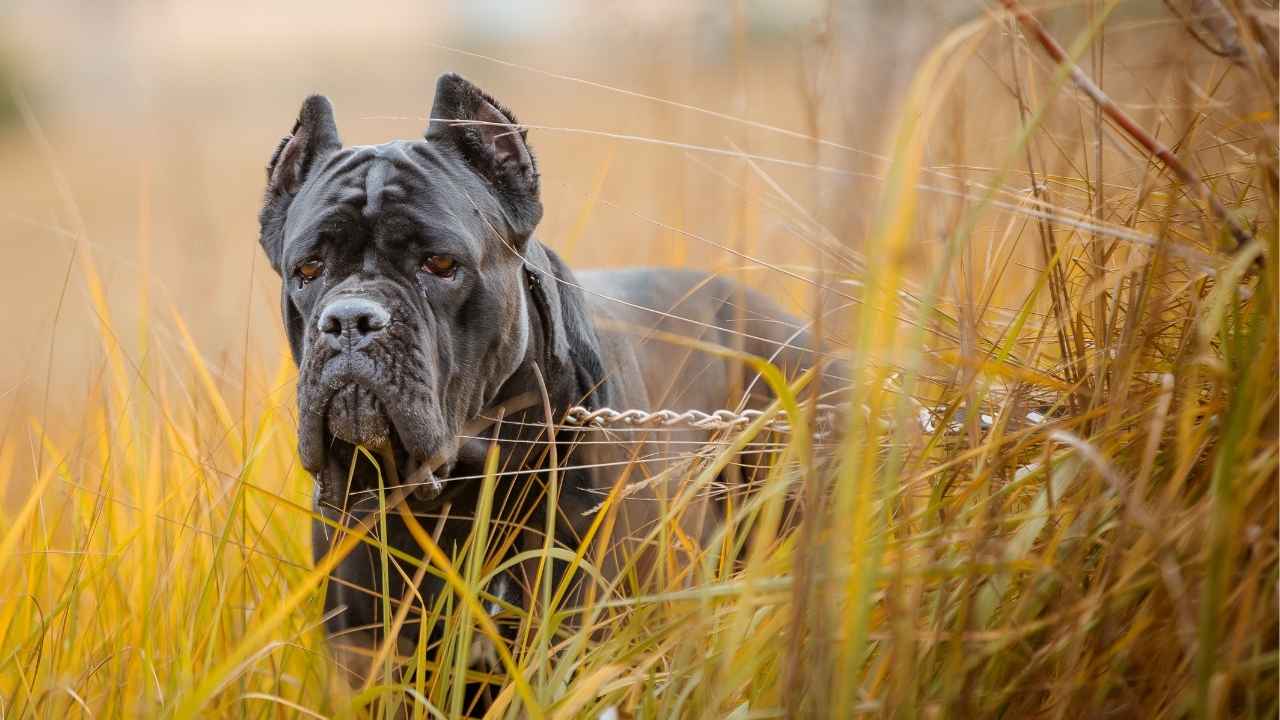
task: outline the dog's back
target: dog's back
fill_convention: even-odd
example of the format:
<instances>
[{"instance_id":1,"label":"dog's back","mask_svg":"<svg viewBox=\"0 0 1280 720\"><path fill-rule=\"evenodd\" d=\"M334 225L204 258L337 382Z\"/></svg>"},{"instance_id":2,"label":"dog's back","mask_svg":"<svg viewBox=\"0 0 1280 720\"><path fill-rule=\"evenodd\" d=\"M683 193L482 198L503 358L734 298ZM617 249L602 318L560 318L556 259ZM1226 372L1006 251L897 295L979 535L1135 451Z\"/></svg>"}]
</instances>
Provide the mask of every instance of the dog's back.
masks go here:
<instances>
[{"instance_id":1,"label":"dog's back","mask_svg":"<svg viewBox=\"0 0 1280 720\"><path fill-rule=\"evenodd\" d=\"M705 272L664 268L628 268L575 272L575 276L584 291L609 374L614 409L699 411L762 409L774 399L773 389L743 357L748 354L780 366L788 380L823 361L824 371L809 388L830 395L844 385L844 365L826 356L809 327L762 293L730 279ZM693 461L704 454L714 433L681 425L617 437L626 439L595 460L608 464L644 458L642 470L632 469L631 483L642 501L628 506L630 536L660 520L657 513L666 503L652 500L675 497L700 469ZM681 525L690 537L706 537L721 521L723 504L702 498L686 509ZM752 478L750 467L765 457L756 455L718 475L720 489L744 488Z\"/></svg>"},{"instance_id":2,"label":"dog's back","mask_svg":"<svg viewBox=\"0 0 1280 720\"><path fill-rule=\"evenodd\" d=\"M646 389L649 410L658 408L711 410L738 407L745 394L748 407L758 407L773 396L768 386L751 368L731 355L743 353L763 358L779 366L788 377L815 365L824 354L808 323L795 318L763 293L722 276L700 271L664 268L627 268L623 269L579 271L575 273L586 294L600 340L618 336L635 354ZM831 362L819 384L826 391L836 388L841 374L838 362Z\"/></svg>"}]
</instances>

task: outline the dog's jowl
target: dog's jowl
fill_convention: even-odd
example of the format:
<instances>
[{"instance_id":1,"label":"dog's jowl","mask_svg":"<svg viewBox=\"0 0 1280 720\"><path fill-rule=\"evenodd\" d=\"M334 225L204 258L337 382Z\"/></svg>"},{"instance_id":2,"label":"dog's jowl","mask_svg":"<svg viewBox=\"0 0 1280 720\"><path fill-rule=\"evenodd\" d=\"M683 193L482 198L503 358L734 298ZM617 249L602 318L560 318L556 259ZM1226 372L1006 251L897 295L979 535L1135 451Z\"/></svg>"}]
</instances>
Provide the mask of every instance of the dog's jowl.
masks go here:
<instances>
[{"instance_id":1,"label":"dog's jowl","mask_svg":"<svg viewBox=\"0 0 1280 720\"><path fill-rule=\"evenodd\" d=\"M608 542L618 547L643 536L657 519L657 496L670 496L681 477L679 453L594 435L587 443L564 427L548 443L546 406L556 419L572 406L655 409L736 407L745 391L756 406L768 399L766 386L722 355L696 352L669 339L678 334L767 358L791 372L812 365L811 337L764 296L718 277L677 269L636 269L574 273L535 233L542 213L538 164L514 115L493 98L457 75L441 76L424 137L372 146L342 146L330 101L318 95L305 99L296 122L270 160L264 205L260 215L262 248L281 277L281 312L298 373L299 454L316 483L316 512L332 522L312 526L315 557L325 556L340 536L394 497L403 504L384 518L387 545L419 558L423 554L414 533L427 532L447 555L461 549L473 528L490 446L497 448L500 471L492 499L491 528L525 528L507 548L509 556L544 546L546 469L558 463L556 542L574 551L593 520L590 512L619 481L628 483ZM328 629L355 673L384 628L384 595L393 614L403 600L431 606L444 585L438 574L405 567L383 573L381 553L362 543L336 566L327 585ZM524 601L525 568L519 566L489 585L492 610ZM685 510L681 528L690 538L706 537L721 510L710 500ZM669 446L705 440L707 433L685 429L666 432L646 443ZM419 636L418 613L410 613L396 641L401 651L411 652ZM476 647L476 662L491 662L491 648ZM602 570L617 573L607 556Z\"/></svg>"}]
</instances>

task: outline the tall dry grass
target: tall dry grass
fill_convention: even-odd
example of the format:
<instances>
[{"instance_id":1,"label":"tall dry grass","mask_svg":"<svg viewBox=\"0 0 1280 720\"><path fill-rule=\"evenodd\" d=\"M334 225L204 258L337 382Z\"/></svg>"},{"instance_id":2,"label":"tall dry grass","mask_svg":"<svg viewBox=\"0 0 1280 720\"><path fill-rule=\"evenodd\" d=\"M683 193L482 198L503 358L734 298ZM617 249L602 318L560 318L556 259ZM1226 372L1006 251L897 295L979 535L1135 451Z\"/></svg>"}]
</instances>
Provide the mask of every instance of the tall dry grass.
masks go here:
<instances>
[{"instance_id":1,"label":"tall dry grass","mask_svg":"<svg viewBox=\"0 0 1280 720\"><path fill-rule=\"evenodd\" d=\"M622 490L605 497L583 546L533 549L513 560L565 559L590 579L580 606L544 573L526 605L490 618L480 605L513 535L481 515L469 546L439 549L426 519L416 535L424 552L410 555L379 543L378 522L346 543L373 546L388 573L441 575L451 588L433 603L387 597L387 622L441 628L444 639L403 658L381 647L369 682L352 690L337 672L322 633L324 569L309 558L310 479L295 462L291 364L282 349L251 358L242 377L220 376L174 311L143 297L143 346L122 344L89 247L82 245L71 279L87 287L105 359L78 416L52 417L39 405L8 421L0 450L7 506L0 523L0 716L457 716L468 712L466 684L486 683L493 717L653 717L1276 717L1277 695L1277 238L1275 9L1227 1L1234 25L1185 18L1199 37L1165 32L1159 52L1142 45L1143 24L1118 25L1113 1L1079 5L1075 36L1058 39L1085 72L1123 62L1127 80L1102 89L1211 192L1224 214L1104 112L1010 15L993 12L951 32L919 67L881 168L871 228L826 226L773 179L767 158L740 159L763 204L793 220L799 239L819 248L820 267L785 267L826 309L813 319L854 371L845 398L855 409L837 447L796 434L778 440L751 428L703 449L651 539L663 558L656 579L604 578L593 572ZM703 492L727 497L730 521L705 547L677 531L682 502ZM734 448L764 449L753 493L726 492L715 474ZM503 643L498 664L485 672L464 667L473 638L484 635ZM489 505L513 490L492 469L483 486ZM999 91L971 93L977 74L997 78ZM804 508L799 524L782 522L787 497ZM150 346L161 333L183 350L177 357ZM969 139L999 125L1014 132L979 144ZM808 399L801 377L784 400ZM1225 37L1239 52L1210 52Z\"/></svg>"}]
</instances>

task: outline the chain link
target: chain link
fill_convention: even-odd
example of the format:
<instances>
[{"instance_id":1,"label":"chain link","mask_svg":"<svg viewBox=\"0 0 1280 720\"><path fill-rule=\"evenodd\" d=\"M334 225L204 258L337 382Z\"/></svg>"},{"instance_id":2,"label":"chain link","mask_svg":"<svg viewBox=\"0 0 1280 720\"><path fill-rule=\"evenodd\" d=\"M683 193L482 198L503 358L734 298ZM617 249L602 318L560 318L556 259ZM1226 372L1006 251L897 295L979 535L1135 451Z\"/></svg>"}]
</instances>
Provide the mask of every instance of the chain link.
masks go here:
<instances>
[{"instance_id":1,"label":"chain link","mask_svg":"<svg viewBox=\"0 0 1280 720\"><path fill-rule=\"evenodd\" d=\"M741 429L759 419L765 412L751 409L736 411L721 409L710 412L692 409L681 412L668 409L649 411L634 409L618 410L607 407L592 409L580 405L569 408L564 419L564 424L575 427L601 429L614 426L626 426L636 428L660 428L685 427L708 431ZM779 409L774 418L765 423L765 429L783 433L792 431L786 412ZM819 404L816 409L820 420L834 416L842 407L835 405Z\"/></svg>"},{"instance_id":2,"label":"chain link","mask_svg":"<svg viewBox=\"0 0 1280 720\"><path fill-rule=\"evenodd\" d=\"M753 408L737 411L721 409L710 412L692 409L681 411L666 409L651 411L636 409L619 410L607 407L593 409L582 406L569 407L564 419L564 425L585 429L602 429L621 426L633 428L665 428L682 427L709 431L740 430L760 418L765 412ZM816 407L817 435L824 436L834 427L836 419L848 410L848 405L819 404ZM931 434L937 430L939 421L946 411L945 407L927 409L922 406L917 420L924 432ZM792 429L784 410L780 410L763 426L766 430L788 434ZM947 428L950 435L961 431L964 414L962 410L954 414ZM1039 412L1028 412L1022 420L1028 425L1041 425L1049 419ZM979 415L979 428L989 430L995 422L994 416L984 413Z\"/></svg>"}]
</instances>

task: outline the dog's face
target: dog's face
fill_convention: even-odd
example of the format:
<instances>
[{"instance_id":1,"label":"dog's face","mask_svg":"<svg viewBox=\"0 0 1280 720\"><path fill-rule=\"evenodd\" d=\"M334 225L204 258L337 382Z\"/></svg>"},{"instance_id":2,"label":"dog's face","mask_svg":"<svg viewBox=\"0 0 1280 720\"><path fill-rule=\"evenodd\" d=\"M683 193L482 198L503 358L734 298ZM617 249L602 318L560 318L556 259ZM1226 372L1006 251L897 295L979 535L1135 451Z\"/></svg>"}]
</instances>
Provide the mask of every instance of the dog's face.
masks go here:
<instances>
[{"instance_id":1,"label":"dog's face","mask_svg":"<svg viewBox=\"0 0 1280 720\"><path fill-rule=\"evenodd\" d=\"M346 148L340 145L329 101L318 96L307 99L292 134L283 140L268 168L268 190L261 218L263 248L282 278L282 304L289 340L298 365L299 451L306 469L319 476L326 466L349 462L355 445L392 452L403 477L425 462L449 462L456 451L455 438L465 422L479 413L524 361L529 343L529 314L522 283L522 252L541 215L536 166L511 113L459 76L442 76L425 139Z\"/></svg>"}]
</instances>

